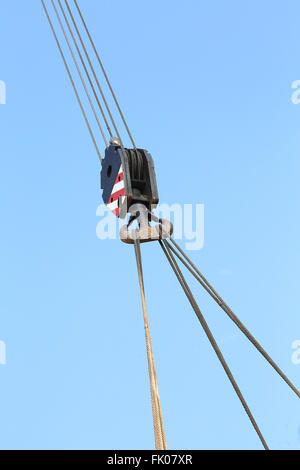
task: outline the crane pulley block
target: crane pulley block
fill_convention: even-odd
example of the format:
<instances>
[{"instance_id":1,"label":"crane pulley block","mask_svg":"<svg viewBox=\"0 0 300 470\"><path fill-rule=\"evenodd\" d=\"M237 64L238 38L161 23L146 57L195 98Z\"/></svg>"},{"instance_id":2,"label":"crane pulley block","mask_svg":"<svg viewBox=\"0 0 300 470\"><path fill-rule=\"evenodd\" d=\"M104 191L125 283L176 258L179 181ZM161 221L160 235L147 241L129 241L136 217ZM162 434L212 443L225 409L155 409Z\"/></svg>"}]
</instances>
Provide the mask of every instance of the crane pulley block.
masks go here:
<instances>
[{"instance_id":1,"label":"crane pulley block","mask_svg":"<svg viewBox=\"0 0 300 470\"><path fill-rule=\"evenodd\" d=\"M122 147L117 140L113 140L105 152L105 157L102 162L101 179L101 185L103 201L107 206L117 217L124 218L133 204L143 204L147 209L151 210L156 207L159 201L155 170L153 160L148 151L143 149L129 149Z\"/></svg>"}]
</instances>

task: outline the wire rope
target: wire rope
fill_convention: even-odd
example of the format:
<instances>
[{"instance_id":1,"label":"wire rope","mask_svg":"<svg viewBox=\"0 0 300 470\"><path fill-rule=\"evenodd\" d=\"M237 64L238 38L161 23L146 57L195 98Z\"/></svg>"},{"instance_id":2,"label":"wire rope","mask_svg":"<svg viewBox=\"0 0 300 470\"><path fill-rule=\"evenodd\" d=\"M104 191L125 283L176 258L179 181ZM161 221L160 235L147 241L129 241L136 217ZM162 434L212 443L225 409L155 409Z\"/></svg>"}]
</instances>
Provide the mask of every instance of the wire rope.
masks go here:
<instances>
[{"instance_id":1,"label":"wire rope","mask_svg":"<svg viewBox=\"0 0 300 470\"><path fill-rule=\"evenodd\" d=\"M52 22L50 17L46 6L43 0L41 0L42 5L44 10L52 32L58 48L66 69L68 75L75 93L78 102L89 132L100 162L102 162L102 157L94 135L88 119L75 84L70 70L65 57L60 43L57 36Z\"/></svg>"},{"instance_id":2,"label":"wire rope","mask_svg":"<svg viewBox=\"0 0 300 470\"><path fill-rule=\"evenodd\" d=\"M108 143L101 125L99 119L88 90L84 79L82 75L77 61L75 56L71 45L68 38L64 27L57 9L55 5L53 0L51 0L51 1L59 23L67 44L75 65L80 78L80 79L85 91L91 107L99 128L105 143L106 147L108 147Z\"/></svg>"},{"instance_id":3,"label":"wire rope","mask_svg":"<svg viewBox=\"0 0 300 470\"><path fill-rule=\"evenodd\" d=\"M134 148L136 150L136 146L130 130L119 103L113 89L111 84L104 67L97 50L95 45L83 16L80 8L78 4L77 0L73 0L80 17L85 30L87 34L100 66L107 83L108 86L110 90L115 103L117 107L127 132Z\"/></svg>"},{"instance_id":4,"label":"wire rope","mask_svg":"<svg viewBox=\"0 0 300 470\"><path fill-rule=\"evenodd\" d=\"M159 242L168 261L177 278L198 318L205 333L218 358L238 397L243 407L265 450L269 450L268 446L252 414L242 393L237 384L225 359L204 317L196 302L180 269L171 251L163 240Z\"/></svg>"}]
</instances>

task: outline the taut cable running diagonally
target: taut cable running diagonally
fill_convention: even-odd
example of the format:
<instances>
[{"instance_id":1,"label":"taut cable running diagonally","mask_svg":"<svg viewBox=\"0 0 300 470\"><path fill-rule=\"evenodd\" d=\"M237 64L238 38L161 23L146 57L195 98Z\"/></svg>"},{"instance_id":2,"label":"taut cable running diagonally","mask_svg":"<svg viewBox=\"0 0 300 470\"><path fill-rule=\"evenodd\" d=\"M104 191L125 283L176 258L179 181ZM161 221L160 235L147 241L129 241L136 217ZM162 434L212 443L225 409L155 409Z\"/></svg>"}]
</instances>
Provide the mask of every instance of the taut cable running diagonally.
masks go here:
<instances>
[{"instance_id":1,"label":"taut cable running diagonally","mask_svg":"<svg viewBox=\"0 0 300 470\"><path fill-rule=\"evenodd\" d=\"M47 10L44 0L41 0L42 5L44 10L52 32L57 45L61 56L65 66L67 73L69 77L76 96L78 102L89 132L100 162L102 162L102 157L94 135L90 124L85 111L77 89L70 70L67 63L66 59L59 41L55 31L54 27Z\"/></svg>"},{"instance_id":2,"label":"taut cable running diagonally","mask_svg":"<svg viewBox=\"0 0 300 470\"><path fill-rule=\"evenodd\" d=\"M51 1L59 23L64 36L71 54L78 73L82 84L86 93L89 102L101 133L106 146L107 147L108 147L108 143L101 125L96 111L91 98L90 94L88 90L84 79L82 75L77 61L66 33L65 29L62 22L57 9L54 3L54 0L51 0Z\"/></svg>"},{"instance_id":3,"label":"taut cable running diagonally","mask_svg":"<svg viewBox=\"0 0 300 470\"><path fill-rule=\"evenodd\" d=\"M135 150L136 146L130 130L128 125L115 94L102 62L99 55L96 47L90 33L86 23L83 17L81 10L78 5L77 0L73 0L78 12L85 30L89 38L91 44L96 56L104 76L112 95L118 110L130 139Z\"/></svg>"},{"instance_id":4,"label":"taut cable running diagonally","mask_svg":"<svg viewBox=\"0 0 300 470\"><path fill-rule=\"evenodd\" d=\"M135 252L138 274L144 321L148 366L150 385L151 398L153 418L154 434L156 446L156 449L161 450L167 450L167 446L164 428L158 385L154 360L150 330L145 297L142 262L139 237L137 237L134 241Z\"/></svg>"},{"instance_id":5,"label":"taut cable running diagonally","mask_svg":"<svg viewBox=\"0 0 300 470\"><path fill-rule=\"evenodd\" d=\"M73 24L78 36L83 49L94 77L100 93L108 113L114 128L117 136L121 144L123 145L121 137L114 119L111 111L109 107L103 91L93 65L90 58L87 50L78 27L67 0L65 0L65 3L67 7Z\"/></svg>"},{"instance_id":6,"label":"taut cable running diagonally","mask_svg":"<svg viewBox=\"0 0 300 470\"><path fill-rule=\"evenodd\" d=\"M300 399L300 392L293 384L279 367L245 326L234 313L212 286L187 256L173 238L169 238L173 244L181 254L182 256L173 248L169 242L166 242L168 246L178 258L186 267L210 295L244 334L248 339L256 348L269 363L279 375Z\"/></svg>"}]
</instances>

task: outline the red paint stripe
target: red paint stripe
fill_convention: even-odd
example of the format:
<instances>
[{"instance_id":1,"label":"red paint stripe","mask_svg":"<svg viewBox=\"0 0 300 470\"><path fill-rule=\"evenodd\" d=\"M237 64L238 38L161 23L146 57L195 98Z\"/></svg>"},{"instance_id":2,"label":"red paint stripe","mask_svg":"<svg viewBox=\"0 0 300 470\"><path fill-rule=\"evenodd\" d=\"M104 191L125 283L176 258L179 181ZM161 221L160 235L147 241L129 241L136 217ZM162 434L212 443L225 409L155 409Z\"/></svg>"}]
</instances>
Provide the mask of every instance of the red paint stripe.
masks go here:
<instances>
[{"instance_id":1,"label":"red paint stripe","mask_svg":"<svg viewBox=\"0 0 300 470\"><path fill-rule=\"evenodd\" d=\"M114 201L119 200L117 199L121 196L125 196L125 188L122 188L122 189L114 193L112 193L108 203L110 203Z\"/></svg>"}]
</instances>

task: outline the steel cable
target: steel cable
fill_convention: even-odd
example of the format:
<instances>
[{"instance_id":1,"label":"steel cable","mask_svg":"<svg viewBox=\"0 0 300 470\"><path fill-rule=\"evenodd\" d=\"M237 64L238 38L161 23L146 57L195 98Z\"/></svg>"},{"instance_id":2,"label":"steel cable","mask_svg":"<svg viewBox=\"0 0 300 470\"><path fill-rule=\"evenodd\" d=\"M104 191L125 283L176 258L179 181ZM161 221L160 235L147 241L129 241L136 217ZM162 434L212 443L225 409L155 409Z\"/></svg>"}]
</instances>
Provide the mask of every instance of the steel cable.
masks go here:
<instances>
[{"instance_id":1,"label":"steel cable","mask_svg":"<svg viewBox=\"0 0 300 470\"><path fill-rule=\"evenodd\" d=\"M69 1L65 0L66 5L73 24L78 36L88 62L93 74L94 78L96 82L100 93L106 108L109 115L114 128L118 138L122 146L123 146L122 140L116 124L108 104L101 86L94 68L83 40L77 25L75 19L68 2Z\"/></svg>"},{"instance_id":2,"label":"steel cable","mask_svg":"<svg viewBox=\"0 0 300 470\"><path fill-rule=\"evenodd\" d=\"M140 242L138 238L136 238L134 244L140 290L142 305L144 322L147 356L150 387L153 421L156 450L166 450L167 446L163 421L160 398L155 365L151 338L146 304L145 295L141 254L140 246Z\"/></svg>"},{"instance_id":3,"label":"steel cable","mask_svg":"<svg viewBox=\"0 0 300 470\"><path fill-rule=\"evenodd\" d=\"M268 446L252 414L243 395L238 386L224 357L202 313L199 308L193 295L171 251L165 241L159 241L162 249L168 261L178 280L186 295L200 322L203 329L211 344L235 391L259 438L265 450L269 450Z\"/></svg>"},{"instance_id":4,"label":"steel cable","mask_svg":"<svg viewBox=\"0 0 300 470\"><path fill-rule=\"evenodd\" d=\"M66 16L66 14L63 8L60 0L58 0L59 5L63 15L65 21L74 44L81 61L83 67L91 87L99 108L107 129L110 135L110 137L113 137L110 127L99 99L87 68L79 48L76 40L73 33L69 22Z\"/></svg>"},{"instance_id":5,"label":"steel cable","mask_svg":"<svg viewBox=\"0 0 300 470\"><path fill-rule=\"evenodd\" d=\"M55 31L54 27L47 10L44 0L41 0L42 5L44 10L51 29L58 48L66 69L67 73L69 77L76 96L78 102L80 107L90 134L92 140L96 150L100 162L102 162L102 159L100 151L95 138L88 119L81 101L75 84L73 79L61 46Z\"/></svg>"},{"instance_id":6,"label":"steel cable","mask_svg":"<svg viewBox=\"0 0 300 470\"><path fill-rule=\"evenodd\" d=\"M78 73L82 84L86 93L88 99L94 115L101 133L105 143L106 147L108 147L108 143L104 133L97 114L92 101L88 90L78 64L70 43L63 25L59 14L53 0L51 0L51 1L59 23L71 54Z\"/></svg>"},{"instance_id":7,"label":"steel cable","mask_svg":"<svg viewBox=\"0 0 300 470\"><path fill-rule=\"evenodd\" d=\"M168 244L170 248L189 270L198 281L210 295L218 304L228 316L238 327L248 339L255 347L273 368L300 399L300 392L293 384L270 356L246 327L239 319L225 302L222 298L215 290L203 275L192 262L189 258L176 242L173 238L170 238L171 241L187 262L185 263L182 257ZM190 265L188 267L187 263Z\"/></svg>"}]
</instances>

